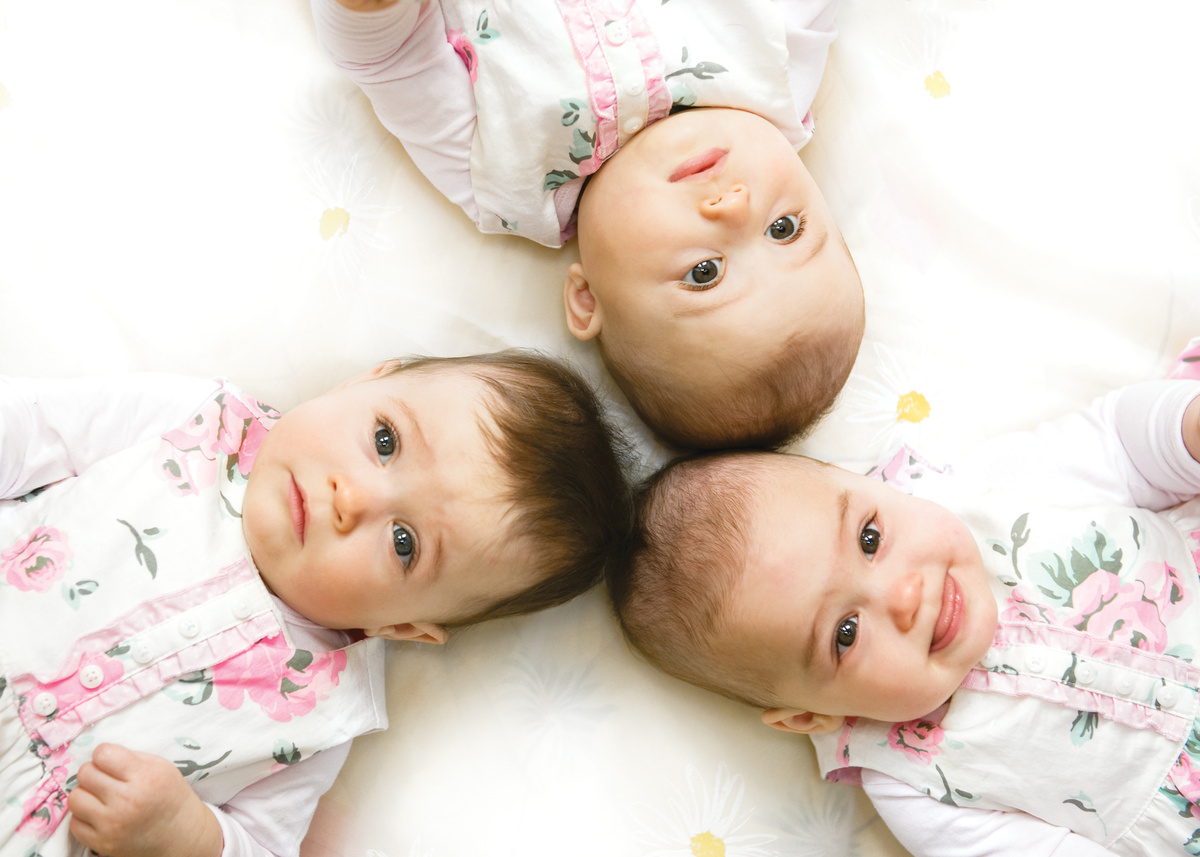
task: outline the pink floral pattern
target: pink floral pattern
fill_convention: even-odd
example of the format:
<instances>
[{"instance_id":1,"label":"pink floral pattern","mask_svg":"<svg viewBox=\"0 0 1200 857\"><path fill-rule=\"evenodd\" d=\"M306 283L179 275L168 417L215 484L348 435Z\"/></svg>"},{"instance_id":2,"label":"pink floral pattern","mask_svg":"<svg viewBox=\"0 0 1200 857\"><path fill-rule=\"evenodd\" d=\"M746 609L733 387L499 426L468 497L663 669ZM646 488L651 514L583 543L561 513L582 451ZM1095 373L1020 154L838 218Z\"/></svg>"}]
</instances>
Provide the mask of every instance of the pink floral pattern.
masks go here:
<instances>
[{"instance_id":1,"label":"pink floral pattern","mask_svg":"<svg viewBox=\"0 0 1200 857\"><path fill-rule=\"evenodd\" d=\"M474 46L470 41L463 30L454 30L447 33L447 38L452 47L462 60L468 71L471 84L475 84L477 80L478 68L478 56Z\"/></svg>"},{"instance_id":2,"label":"pink floral pattern","mask_svg":"<svg viewBox=\"0 0 1200 857\"><path fill-rule=\"evenodd\" d=\"M0 555L0 568L6 581L20 590L44 593L61 577L73 556L65 534L51 527L39 526L27 538L18 542Z\"/></svg>"},{"instance_id":3,"label":"pink floral pattern","mask_svg":"<svg viewBox=\"0 0 1200 857\"><path fill-rule=\"evenodd\" d=\"M24 817L17 827L17 833L42 841L53 833L66 816L68 795L65 787L69 774L68 763L71 758L64 756L56 760L61 763L50 769L47 776L39 786L34 795L23 803L22 808Z\"/></svg>"},{"instance_id":4,"label":"pink floral pattern","mask_svg":"<svg viewBox=\"0 0 1200 857\"><path fill-rule=\"evenodd\" d=\"M940 745L944 737L944 730L937 724L928 720L921 719L893 724L888 737L888 745L893 749L902 751L911 758L923 764L929 764L934 757L940 754Z\"/></svg>"},{"instance_id":5,"label":"pink floral pattern","mask_svg":"<svg viewBox=\"0 0 1200 857\"><path fill-rule=\"evenodd\" d=\"M347 657L344 651L312 652L290 649L282 636L277 635L263 640L235 657L214 666L213 677L219 703L229 710L239 709L247 696L275 721L283 722L310 712L339 680L339 675L346 665Z\"/></svg>"},{"instance_id":6,"label":"pink floral pattern","mask_svg":"<svg viewBox=\"0 0 1200 857\"><path fill-rule=\"evenodd\" d=\"M59 680L46 684L39 683L31 695L42 692L50 692L56 700L60 711L67 710L84 699L93 696L121 679L125 673L125 667L121 660L102 653L90 653L83 656L75 672ZM101 683L89 689L80 682L80 674L86 667L98 667L103 675Z\"/></svg>"},{"instance_id":7,"label":"pink floral pattern","mask_svg":"<svg viewBox=\"0 0 1200 857\"><path fill-rule=\"evenodd\" d=\"M1157 652L1164 651L1167 641L1167 633L1157 606L1144 598L1145 587L1141 581L1126 582L1110 572L1095 571L1074 588L1072 596L1076 611L1065 618L1066 623L1090 634L1137 648Z\"/></svg>"},{"instance_id":8,"label":"pink floral pattern","mask_svg":"<svg viewBox=\"0 0 1200 857\"><path fill-rule=\"evenodd\" d=\"M179 496L198 495L201 490L215 484L220 470L220 457L226 455L232 477L234 471L244 477L249 474L262 441L279 414L252 399L235 396L222 392L215 397L185 425L164 435L159 453L162 474Z\"/></svg>"}]
</instances>

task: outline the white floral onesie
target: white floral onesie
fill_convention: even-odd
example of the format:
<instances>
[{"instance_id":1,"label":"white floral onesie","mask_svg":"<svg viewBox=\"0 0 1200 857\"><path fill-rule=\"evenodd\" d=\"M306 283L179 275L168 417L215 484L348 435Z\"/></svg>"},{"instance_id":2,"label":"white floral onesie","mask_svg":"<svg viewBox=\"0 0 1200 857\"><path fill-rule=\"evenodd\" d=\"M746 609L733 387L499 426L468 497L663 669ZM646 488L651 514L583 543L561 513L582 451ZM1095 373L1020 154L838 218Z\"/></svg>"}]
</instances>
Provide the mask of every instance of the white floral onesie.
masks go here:
<instances>
[{"instance_id":1,"label":"white floral onesie","mask_svg":"<svg viewBox=\"0 0 1200 857\"><path fill-rule=\"evenodd\" d=\"M414 4L401 3L377 13L349 13L332 0L312 0L319 36L341 67L367 92L383 124L401 139L416 162L447 196L469 211L482 231L520 234L548 246L559 246L574 233L573 211L585 179L633 135L678 107L722 106L747 110L768 118L798 150L813 134L810 107L833 35L833 0L518 0L432 0L417 11ZM469 140L469 189L448 161ZM429 40L446 39L460 60L458 69L449 68ZM444 80L455 72L469 82L473 105ZM474 107L474 123L449 114Z\"/></svg>"},{"instance_id":2,"label":"white floral onesie","mask_svg":"<svg viewBox=\"0 0 1200 857\"><path fill-rule=\"evenodd\" d=\"M321 751L385 726L381 642L369 639L332 652L293 647L274 602L252 564L242 535L240 513L244 489L258 446L278 415L226 384L183 427L103 459L84 472L19 499L0 501L0 777L0 854L83 854L63 822L75 775L98 742L111 741L170 759L207 804L221 805L246 787Z\"/></svg>"}]
</instances>

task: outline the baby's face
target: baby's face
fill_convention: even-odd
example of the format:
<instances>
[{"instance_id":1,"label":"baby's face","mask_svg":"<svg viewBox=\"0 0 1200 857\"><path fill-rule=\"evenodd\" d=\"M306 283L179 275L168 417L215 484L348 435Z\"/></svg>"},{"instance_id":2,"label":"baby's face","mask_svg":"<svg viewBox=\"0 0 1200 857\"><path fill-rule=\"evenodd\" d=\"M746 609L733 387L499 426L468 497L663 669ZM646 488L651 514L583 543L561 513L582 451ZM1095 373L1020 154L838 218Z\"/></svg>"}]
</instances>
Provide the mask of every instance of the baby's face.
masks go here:
<instances>
[{"instance_id":1,"label":"baby's face","mask_svg":"<svg viewBox=\"0 0 1200 857\"><path fill-rule=\"evenodd\" d=\"M374 631L396 626L439 624L460 618L519 591L529 582L521 576L529 556L524 543L511 535L510 504L503 496L510 484L489 447L481 424L491 423L483 382L459 368L432 368L360 376L285 413L264 439L251 471L244 504L243 529L255 563L270 589L292 608L326 627Z\"/></svg>"},{"instance_id":2,"label":"baby's face","mask_svg":"<svg viewBox=\"0 0 1200 857\"><path fill-rule=\"evenodd\" d=\"M991 644L997 625L997 608L976 542L961 521L939 505L907 495L887 485L834 467L797 461L781 467L768 483L767 494L751 527L752 552L731 609L730 644L765 670L783 707L830 716L835 729L843 716L862 716L885 721L904 721L925 715L944 703Z\"/></svg>"},{"instance_id":3,"label":"baby's face","mask_svg":"<svg viewBox=\"0 0 1200 857\"><path fill-rule=\"evenodd\" d=\"M842 326L858 332L864 300L859 276L821 193L788 141L770 122L747 111L713 108L681 112L657 122L631 139L593 176L579 205L579 279L588 284L585 293L566 283L568 325L580 338L602 335L607 350L635 349L668 373L727 373L730 361L758 364L770 358L789 337Z\"/></svg>"}]
</instances>

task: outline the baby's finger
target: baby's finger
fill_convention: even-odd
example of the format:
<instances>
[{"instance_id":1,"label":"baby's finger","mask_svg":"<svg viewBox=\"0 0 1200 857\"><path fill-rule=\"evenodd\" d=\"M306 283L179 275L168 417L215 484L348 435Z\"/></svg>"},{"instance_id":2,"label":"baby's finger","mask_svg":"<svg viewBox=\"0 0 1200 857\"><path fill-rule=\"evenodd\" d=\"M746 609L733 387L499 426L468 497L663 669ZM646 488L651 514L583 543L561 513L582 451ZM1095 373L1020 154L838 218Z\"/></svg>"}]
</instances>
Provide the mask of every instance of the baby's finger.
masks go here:
<instances>
[{"instance_id":1,"label":"baby's finger","mask_svg":"<svg viewBox=\"0 0 1200 857\"><path fill-rule=\"evenodd\" d=\"M76 775L77 785L68 798L68 806L75 812L75 803L86 798L103 805L111 800L115 789L120 784L117 780L92 762L88 762L83 764Z\"/></svg>"},{"instance_id":2,"label":"baby's finger","mask_svg":"<svg viewBox=\"0 0 1200 857\"><path fill-rule=\"evenodd\" d=\"M117 780L128 781L135 775L138 764L138 754L131 750L121 745L110 743L100 743L95 749L92 755L92 764L101 772Z\"/></svg>"}]
</instances>

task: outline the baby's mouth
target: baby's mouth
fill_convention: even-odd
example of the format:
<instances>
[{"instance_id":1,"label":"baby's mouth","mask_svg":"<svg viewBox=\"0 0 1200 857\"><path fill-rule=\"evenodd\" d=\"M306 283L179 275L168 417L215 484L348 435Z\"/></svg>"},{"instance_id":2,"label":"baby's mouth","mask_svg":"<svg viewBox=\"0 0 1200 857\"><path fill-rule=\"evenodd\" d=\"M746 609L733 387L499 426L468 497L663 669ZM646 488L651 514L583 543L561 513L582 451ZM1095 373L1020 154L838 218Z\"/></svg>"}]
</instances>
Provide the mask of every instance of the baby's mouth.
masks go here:
<instances>
[{"instance_id":1,"label":"baby's mouth","mask_svg":"<svg viewBox=\"0 0 1200 857\"><path fill-rule=\"evenodd\" d=\"M304 496L293 476L290 484L288 494L288 502L294 530L301 545L304 545L307 520Z\"/></svg>"},{"instance_id":2,"label":"baby's mouth","mask_svg":"<svg viewBox=\"0 0 1200 857\"><path fill-rule=\"evenodd\" d=\"M964 611L964 602L962 593L953 577L948 573L944 579L941 608L935 623L929 650L931 654L949 645L958 633L962 623Z\"/></svg>"},{"instance_id":3,"label":"baby's mouth","mask_svg":"<svg viewBox=\"0 0 1200 857\"><path fill-rule=\"evenodd\" d=\"M728 154L727 149L713 148L695 157L690 158L679 164L669 177L669 181L673 183L681 180L698 178L707 176L711 172L719 172Z\"/></svg>"}]
</instances>

